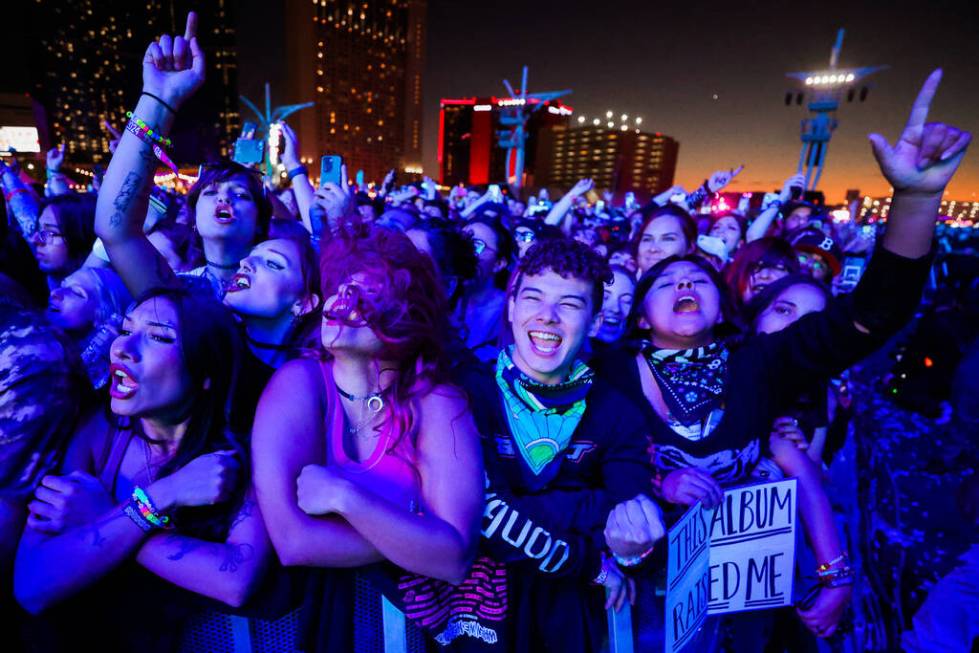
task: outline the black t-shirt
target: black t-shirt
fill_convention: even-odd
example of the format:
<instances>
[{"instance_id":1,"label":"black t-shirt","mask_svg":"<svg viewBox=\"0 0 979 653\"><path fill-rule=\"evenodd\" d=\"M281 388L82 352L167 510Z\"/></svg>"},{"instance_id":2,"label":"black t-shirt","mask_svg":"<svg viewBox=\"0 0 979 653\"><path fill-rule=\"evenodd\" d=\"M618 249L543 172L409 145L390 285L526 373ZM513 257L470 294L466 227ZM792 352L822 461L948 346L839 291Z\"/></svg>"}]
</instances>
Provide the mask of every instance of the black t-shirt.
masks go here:
<instances>
[{"instance_id":1,"label":"black t-shirt","mask_svg":"<svg viewBox=\"0 0 979 653\"><path fill-rule=\"evenodd\" d=\"M587 395L586 408L568 446L535 475L517 450L505 416L506 405L492 375L472 376L466 382L482 443L488 484L480 553L507 565L509 606L505 631L512 635L514 650L595 651L605 630L601 588L590 584L600 571L606 521L613 506L642 492L650 494L651 469L648 464L648 439L642 413L629 399L598 378Z\"/></svg>"}]
</instances>

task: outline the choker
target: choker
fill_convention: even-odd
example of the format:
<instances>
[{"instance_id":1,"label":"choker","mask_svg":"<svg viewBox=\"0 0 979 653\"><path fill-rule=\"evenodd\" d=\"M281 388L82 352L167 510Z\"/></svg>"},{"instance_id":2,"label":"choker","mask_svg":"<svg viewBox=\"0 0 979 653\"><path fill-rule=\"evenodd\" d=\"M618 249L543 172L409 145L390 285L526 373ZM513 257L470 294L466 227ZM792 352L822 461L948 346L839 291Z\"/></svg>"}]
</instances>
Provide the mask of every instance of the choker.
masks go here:
<instances>
[{"instance_id":1,"label":"choker","mask_svg":"<svg viewBox=\"0 0 979 653\"><path fill-rule=\"evenodd\" d=\"M231 265L224 265L216 263L210 261L206 261L207 266L215 267L222 270L238 270L240 266L238 263Z\"/></svg>"},{"instance_id":2,"label":"choker","mask_svg":"<svg viewBox=\"0 0 979 653\"><path fill-rule=\"evenodd\" d=\"M280 344L268 343L256 340L249 335L245 330L244 335L247 342L253 346L261 349L265 349L283 351L291 349L291 345L284 343Z\"/></svg>"},{"instance_id":3,"label":"choker","mask_svg":"<svg viewBox=\"0 0 979 653\"><path fill-rule=\"evenodd\" d=\"M382 395L386 390L382 390L362 396L356 396L345 391L334 381L335 388L341 396L351 402L364 401L369 409L376 414L381 411L385 404Z\"/></svg>"}]
</instances>

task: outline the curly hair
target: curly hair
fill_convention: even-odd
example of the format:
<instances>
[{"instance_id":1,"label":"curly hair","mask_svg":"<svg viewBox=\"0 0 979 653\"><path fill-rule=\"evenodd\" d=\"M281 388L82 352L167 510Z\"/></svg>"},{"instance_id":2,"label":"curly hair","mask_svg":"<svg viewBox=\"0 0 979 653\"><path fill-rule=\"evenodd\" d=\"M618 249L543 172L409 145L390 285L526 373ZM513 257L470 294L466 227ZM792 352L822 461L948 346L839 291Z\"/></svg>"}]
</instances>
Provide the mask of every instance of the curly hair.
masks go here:
<instances>
[{"instance_id":1,"label":"curly hair","mask_svg":"<svg viewBox=\"0 0 979 653\"><path fill-rule=\"evenodd\" d=\"M580 279L591 283L592 314L599 312L603 304L604 284L612 282L613 276L606 260L585 244L566 238L541 240L534 244L519 261L508 288L508 295L512 297L517 294L524 276L536 276L550 270L566 279Z\"/></svg>"},{"instance_id":2,"label":"curly hair","mask_svg":"<svg viewBox=\"0 0 979 653\"><path fill-rule=\"evenodd\" d=\"M416 431L414 402L448 379L444 345L448 334L447 302L432 259L419 251L405 235L390 229L374 229L364 234L342 233L323 249L320 261L323 298L331 297L355 274L363 274L374 291L365 293L354 286L349 287L353 300L346 316L337 315L336 319L352 327L366 323L383 344L378 359L395 362L396 374L390 390L391 401L387 402L384 427L392 430L392 449L405 435L413 439ZM362 324L348 318L355 311L363 318Z\"/></svg>"}]
</instances>

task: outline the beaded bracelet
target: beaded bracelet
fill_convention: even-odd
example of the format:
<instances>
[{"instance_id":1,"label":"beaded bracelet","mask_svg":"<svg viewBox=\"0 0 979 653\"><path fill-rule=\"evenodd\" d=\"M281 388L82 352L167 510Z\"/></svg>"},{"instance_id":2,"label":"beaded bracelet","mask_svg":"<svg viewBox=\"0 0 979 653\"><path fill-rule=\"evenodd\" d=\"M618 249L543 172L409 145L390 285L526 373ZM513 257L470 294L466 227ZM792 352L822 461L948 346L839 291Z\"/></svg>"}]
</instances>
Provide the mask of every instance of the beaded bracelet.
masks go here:
<instances>
[{"instance_id":1,"label":"beaded bracelet","mask_svg":"<svg viewBox=\"0 0 979 653\"><path fill-rule=\"evenodd\" d=\"M169 516L161 514L153 504L151 500L142 488L136 486L133 491L132 496L132 500L138 509L141 516L149 523L158 528L169 529L171 525Z\"/></svg>"},{"instance_id":2,"label":"beaded bracelet","mask_svg":"<svg viewBox=\"0 0 979 653\"><path fill-rule=\"evenodd\" d=\"M613 555L614 559L619 566L626 567L633 567L638 565L653 552L654 547L652 546L639 555L627 557L621 556L617 554Z\"/></svg>"},{"instance_id":3,"label":"beaded bracelet","mask_svg":"<svg viewBox=\"0 0 979 653\"><path fill-rule=\"evenodd\" d=\"M142 132L143 136L147 137L152 141L164 147L171 147L172 143L171 139L164 137L157 131L155 132L150 126L137 116L127 110L126 115L130 120L127 124L127 130L139 136L136 132L137 130Z\"/></svg>"},{"instance_id":4,"label":"beaded bracelet","mask_svg":"<svg viewBox=\"0 0 979 653\"><path fill-rule=\"evenodd\" d=\"M142 531L149 532L154 526L142 516L136 505L135 500L131 499L126 505L123 511Z\"/></svg>"}]
</instances>

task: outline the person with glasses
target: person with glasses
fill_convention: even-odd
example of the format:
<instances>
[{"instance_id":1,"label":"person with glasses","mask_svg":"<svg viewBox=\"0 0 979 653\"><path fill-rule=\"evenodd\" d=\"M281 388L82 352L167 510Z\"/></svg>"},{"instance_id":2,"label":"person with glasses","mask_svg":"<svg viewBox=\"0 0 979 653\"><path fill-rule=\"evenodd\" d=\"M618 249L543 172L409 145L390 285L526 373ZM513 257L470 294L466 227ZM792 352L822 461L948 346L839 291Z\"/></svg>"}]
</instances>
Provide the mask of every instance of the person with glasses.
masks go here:
<instances>
[{"instance_id":1,"label":"person with glasses","mask_svg":"<svg viewBox=\"0 0 979 653\"><path fill-rule=\"evenodd\" d=\"M95 203L94 196L87 194L68 194L53 197L47 201L39 217L37 231L32 235L30 240L38 266L46 276L50 290L58 288L66 277L80 268L85 261L95 241L94 223Z\"/></svg>"},{"instance_id":2,"label":"person with glasses","mask_svg":"<svg viewBox=\"0 0 979 653\"><path fill-rule=\"evenodd\" d=\"M724 271L724 277L732 295L731 299L739 310L767 286L781 278L799 271L798 261L795 253L788 243L778 238L766 237L748 243L739 249L733 260Z\"/></svg>"},{"instance_id":3,"label":"person with glasses","mask_svg":"<svg viewBox=\"0 0 979 653\"><path fill-rule=\"evenodd\" d=\"M498 352L498 345L505 302L505 287L513 251L513 240L498 220L481 217L464 224L463 231L470 235L477 259L478 272L475 279L469 283L456 315L456 322L462 325L465 331L465 345L483 362L494 360Z\"/></svg>"}]
</instances>

